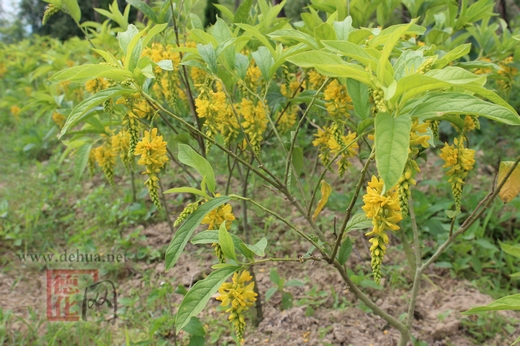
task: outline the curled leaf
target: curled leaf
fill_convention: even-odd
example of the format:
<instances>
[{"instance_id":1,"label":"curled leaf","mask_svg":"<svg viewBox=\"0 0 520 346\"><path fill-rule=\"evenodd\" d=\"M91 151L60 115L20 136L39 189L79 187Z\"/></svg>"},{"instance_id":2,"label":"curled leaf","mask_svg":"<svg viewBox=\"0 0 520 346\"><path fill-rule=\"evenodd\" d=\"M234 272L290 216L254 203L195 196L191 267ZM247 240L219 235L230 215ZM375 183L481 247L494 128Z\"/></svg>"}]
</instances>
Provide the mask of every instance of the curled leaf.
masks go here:
<instances>
[{"instance_id":1,"label":"curled leaf","mask_svg":"<svg viewBox=\"0 0 520 346\"><path fill-rule=\"evenodd\" d=\"M503 186L499 192L498 196L504 203L508 203L520 193L520 165L515 168L515 169ZM505 177L508 171L510 170L514 163L513 161L504 161L500 163L498 175L497 184L500 184Z\"/></svg>"},{"instance_id":2,"label":"curled leaf","mask_svg":"<svg viewBox=\"0 0 520 346\"><path fill-rule=\"evenodd\" d=\"M322 180L321 183L321 193L322 197L319 201L315 211L313 215L313 220L315 220L327 202L332 190L331 186L324 180Z\"/></svg>"}]
</instances>

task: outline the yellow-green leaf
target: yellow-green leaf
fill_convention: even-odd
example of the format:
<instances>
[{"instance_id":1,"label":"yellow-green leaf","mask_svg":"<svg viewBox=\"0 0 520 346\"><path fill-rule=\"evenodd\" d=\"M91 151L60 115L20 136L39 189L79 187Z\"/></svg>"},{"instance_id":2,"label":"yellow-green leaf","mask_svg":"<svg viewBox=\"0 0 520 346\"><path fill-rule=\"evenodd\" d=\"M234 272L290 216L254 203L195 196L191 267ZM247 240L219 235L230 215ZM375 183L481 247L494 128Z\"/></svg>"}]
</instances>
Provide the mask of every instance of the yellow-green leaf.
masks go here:
<instances>
[{"instance_id":1,"label":"yellow-green leaf","mask_svg":"<svg viewBox=\"0 0 520 346\"><path fill-rule=\"evenodd\" d=\"M322 180L321 183L321 193L322 197L319 201L315 211L313 215L313 220L315 220L319 214L326 204L330 195L332 191L332 189L330 185L324 180Z\"/></svg>"}]
</instances>

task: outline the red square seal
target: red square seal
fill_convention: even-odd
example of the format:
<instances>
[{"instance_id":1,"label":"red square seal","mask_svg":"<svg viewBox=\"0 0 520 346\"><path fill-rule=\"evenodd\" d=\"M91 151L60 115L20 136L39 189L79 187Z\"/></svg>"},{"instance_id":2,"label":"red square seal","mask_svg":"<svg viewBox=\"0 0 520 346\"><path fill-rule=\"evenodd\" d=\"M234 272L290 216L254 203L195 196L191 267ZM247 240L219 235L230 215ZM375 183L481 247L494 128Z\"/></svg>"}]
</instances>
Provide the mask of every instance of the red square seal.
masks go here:
<instances>
[{"instance_id":1,"label":"red square seal","mask_svg":"<svg viewBox=\"0 0 520 346\"><path fill-rule=\"evenodd\" d=\"M80 304L76 299L80 293L80 277L86 275L91 277L93 282L98 282L98 270L84 270L64 269L62 270L47 270L47 321L79 321L81 308Z\"/></svg>"}]
</instances>

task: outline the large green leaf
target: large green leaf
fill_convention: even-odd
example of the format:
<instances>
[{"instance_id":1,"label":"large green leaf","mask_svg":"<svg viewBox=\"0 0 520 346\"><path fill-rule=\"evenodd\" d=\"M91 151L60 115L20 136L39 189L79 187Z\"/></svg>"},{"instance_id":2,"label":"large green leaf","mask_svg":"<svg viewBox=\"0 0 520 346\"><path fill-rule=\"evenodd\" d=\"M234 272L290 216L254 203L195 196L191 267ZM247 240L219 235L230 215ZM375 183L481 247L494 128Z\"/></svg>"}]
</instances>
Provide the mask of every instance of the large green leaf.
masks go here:
<instances>
[{"instance_id":1,"label":"large green leaf","mask_svg":"<svg viewBox=\"0 0 520 346\"><path fill-rule=\"evenodd\" d=\"M407 105L403 111L408 110L412 116L417 116L422 120L427 120L450 114L467 114L481 116L488 118L492 120L511 125L520 126L520 116L516 113L505 107L484 101L477 97L471 95L459 93L431 93L423 97L413 101L413 108Z\"/></svg>"},{"instance_id":2,"label":"large green leaf","mask_svg":"<svg viewBox=\"0 0 520 346\"><path fill-rule=\"evenodd\" d=\"M78 83L82 83L98 77L105 77L121 81L127 78L133 77L133 75L127 71L105 64L84 64L86 65L76 66L62 70L53 75L49 80L53 82L68 81Z\"/></svg>"},{"instance_id":3,"label":"large green leaf","mask_svg":"<svg viewBox=\"0 0 520 346\"><path fill-rule=\"evenodd\" d=\"M145 1L139 0L126 0L126 2L133 6L142 12L148 18L153 22L155 23L159 22L156 14L151 7L148 6Z\"/></svg>"},{"instance_id":4,"label":"large green leaf","mask_svg":"<svg viewBox=\"0 0 520 346\"><path fill-rule=\"evenodd\" d=\"M230 197L217 197L205 203L201 206L193 213L191 214L176 232L165 253L165 266L167 270L174 266L182 253L185 246L196 229L200 224L206 215L214 209L229 201Z\"/></svg>"},{"instance_id":5,"label":"large green leaf","mask_svg":"<svg viewBox=\"0 0 520 346\"><path fill-rule=\"evenodd\" d=\"M234 16L234 23L246 23L248 18L249 18L249 14L253 1L251 0L245 0L238 8Z\"/></svg>"},{"instance_id":6,"label":"large green leaf","mask_svg":"<svg viewBox=\"0 0 520 346\"><path fill-rule=\"evenodd\" d=\"M219 288L234 272L241 267L229 265L227 266L213 271L209 276L202 280L197 282L188 292L185 296L179 307L175 320L176 330L177 334L189 322L192 316L196 316L204 308L211 297Z\"/></svg>"},{"instance_id":7,"label":"large green leaf","mask_svg":"<svg viewBox=\"0 0 520 346\"><path fill-rule=\"evenodd\" d=\"M467 44L460 45L445 54L440 58L436 60L432 67L437 69L442 68L449 64L451 62L469 53L471 48L471 44L467 42Z\"/></svg>"},{"instance_id":8,"label":"large green leaf","mask_svg":"<svg viewBox=\"0 0 520 346\"><path fill-rule=\"evenodd\" d=\"M210 192L215 193L216 183L214 172L210 164L205 158L200 155L188 145L184 144L178 144L178 157L181 162L191 167L196 169L201 176L206 179L207 186Z\"/></svg>"},{"instance_id":9,"label":"large green leaf","mask_svg":"<svg viewBox=\"0 0 520 346\"><path fill-rule=\"evenodd\" d=\"M347 237L342 243L337 256L338 260L338 262L342 265L344 265L350 256L351 253L353 248L352 241L351 243L350 237Z\"/></svg>"},{"instance_id":10,"label":"large green leaf","mask_svg":"<svg viewBox=\"0 0 520 346\"><path fill-rule=\"evenodd\" d=\"M360 213L353 215L347 223L346 228L346 232L351 232L349 231L364 229L372 227L372 220L367 217L365 213Z\"/></svg>"},{"instance_id":11,"label":"large green leaf","mask_svg":"<svg viewBox=\"0 0 520 346\"><path fill-rule=\"evenodd\" d=\"M77 149L75 157L74 166L74 174L76 179L79 179L82 175L88 163L89 155L92 147L92 143L91 142L87 142Z\"/></svg>"},{"instance_id":12,"label":"large green leaf","mask_svg":"<svg viewBox=\"0 0 520 346\"><path fill-rule=\"evenodd\" d=\"M395 100L402 95L405 94L404 98L402 98L402 103L424 92L437 89L454 87L458 87L477 92L482 92L487 93L487 89L482 87L486 81L485 77L476 75L464 69L455 67L447 67L441 70L432 70L425 74L415 74L403 77L397 83L397 88L393 98Z\"/></svg>"},{"instance_id":13,"label":"large green leaf","mask_svg":"<svg viewBox=\"0 0 520 346\"><path fill-rule=\"evenodd\" d=\"M73 18L75 22L79 23L79 22L81 18L81 11L79 6L77 0L62 0L62 2L66 9L68 14Z\"/></svg>"},{"instance_id":14,"label":"large green leaf","mask_svg":"<svg viewBox=\"0 0 520 346\"><path fill-rule=\"evenodd\" d=\"M520 310L520 294L515 294L513 295L507 296L499 299L485 306L475 307L463 312L460 313L464 315L469 315L481 312L491 311L508 310L512 310L516 311Z\"/></svg>"},{"instance_id":15,"label":"large green leaf","mask_svg":"<svg viewBox=\"0 0 520 346\"><path fill-rule=\"evenodd\" d=\"M376 163L378 172L384 183L384 187L385 191L391 189L398 181L403 172L408 156L411 125L411 117L408 115L402 115L396 118L387 113L381 112L377 114L375 121L375 135L376 157Z\"/></svg>"},{"instance_id":16,"label":"large green leaf","mask_svg":"<svg viewBox=\"0 0 520 346\"><path fill-rule=\"evenodd\" d=\"M234 244L233 240L230 233L227 231L226 226L226 222L224 222L220 225L218 233L219 242L218 242L225 256L230 259L236 260L236 256Z\"/></svg>"},{"instance_id":17,"label":"large green leaf","mask_svg":"<svg viewBox=\"0 0 520 346\"><path fill-rule=\"evenodd\" d=\"M512 245L507 244L503 243L500 243L500 247L501 247L503 251L510 255L520 258L520 244Z\"/></svg>"},{"instance_id":18,"label":"large green leaf","mask_svg":"<svg viewBox=\"0 0 520 346\"><path fill-rule=\"evenodd\" d=\"M347 87L348 93L352 100L354 107L355 114L359 116L362 119L367 119L370 115L370 109L369 94L368 87L364 84L356 80L348 78L347 81Z\"/></svg>"},{"instance_id":19,"label":"large green leaf","mask_svg":"<svg viewBox=\"0 0 520 346\"><path fill-rule=\"evenodd\" d=\"M274 63L274 60L269 50L265 46L260 46L257 51L252 53L254 59L262 74L263 78L267 81L271 78L270 70Z\"/></svg>"},{"instance_id":20,"label":"large green leaf","mask_svg":"<svg viewBox=\"0 0 520 346\"><path fill-rule=\"evenodd\" d=\"M273 39L281 41L294 40L303 43L307 45L311 48L318 49L319 47L317 42L314 37L308 34L292 29L279 29L267 35Z\"/></svg>"},{"instance_id":21,"label":"large green leaf","mask_svg":"<svg viewBox=\"0 0 520 346\"><path fill-rule=\"evenodd\" d=\"M136 91L129 89L124 89L120 87L116 87L112 88L106 89L95 94L79 103L71 112L68 117L65 124L60 132L59 139L67 132L69 128L72 128L87 117L88 117L90 113L86 113L92 109L107 100L114 97L132 93Z\"/></svg>"}]
</instances>

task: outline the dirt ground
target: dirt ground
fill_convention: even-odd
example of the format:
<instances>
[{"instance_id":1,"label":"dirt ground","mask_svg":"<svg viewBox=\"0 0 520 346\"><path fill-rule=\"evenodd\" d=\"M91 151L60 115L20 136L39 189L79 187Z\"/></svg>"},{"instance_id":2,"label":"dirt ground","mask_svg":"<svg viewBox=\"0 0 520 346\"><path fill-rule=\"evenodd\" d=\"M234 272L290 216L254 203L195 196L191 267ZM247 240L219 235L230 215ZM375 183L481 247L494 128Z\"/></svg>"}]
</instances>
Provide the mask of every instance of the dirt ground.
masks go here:
<instances>
[{"instance_id":1,"label":"dirt ground","mask_svg":"<svg viewBox=\"0 0 520 346\"><path fill-rule=\"evenodd\" d=\"M275 264L281 277L288 279L297 279L304 282L306 286L286 288L294 295L294 307L281 311L281 297L276 293L268 303L262 300L264 319L256 329L249 326L246 335L246 345L319 345L388 346L397 345L399 334L381 318L359 308L359 302L331 267L321 262ZM468 346L473 344L465 332L460 313L474 306L489 303L494 299L477 291L470 283L451 279L438 268L429 272L423 281L415 313L414 336L430 345L445 345ZM167 280L189 287L210 271L210 263L215 260L210 246L201 254L194 245L188 244L186 250L174 268L165 273L163 260L152 263L139 262L128 263L121 268L117 285L122 298L129 292L138 292L145 303L148 292L143 286L143 272L151 273L151 285ZM45 311L46 277L42 265L19 264L13 256L6 270L0 273L0 307L11 310L18 316L27 318L29 309L43 315ZM391 290L385 286L385 278L382 291L370 288L366 290L373 300L392 315L398 316L406 311L408 296L403 288ZM143 229L142 234L147 237L142 244L164 249L171 237L166 222ZM364 266L369 269L369 257L364 248L363 237L360 232L355 239L355 250L349 260L351 266ZM272 284L269 277L270 266L265 264L254 266L259 289L263 295ZM217 318L225 321L227 317L215 310L219 302L211 298L209 305L199 316L204 322ZM520 334L520 327L511 335L497 335L495 340L488 340L487 345L506 345ZM305 298L316 301L312 315L306 314L306 306L298 306L297 302ZM303 255L308 249L302 244L294 244L290 251L294 254ZM404 261L397 252L389 251L386 263ZM11 324L9 333L16 333L26 327L20 322ZM175 309L183 296L174 293L172 304ZM504 312L505 318L520 318L518 313ZM230 336L223 336L218 344L231 340ZM310 292L329 292L318 297ZM409 277L408 273L402 272L402 277ZM271 254L280 257L284 253ZM333 296L332 291L337 292L337 298ZM115 328L122 322L118 321Z\"/></svg>"}]
</instances>

